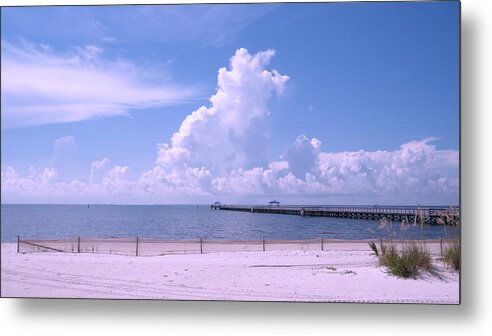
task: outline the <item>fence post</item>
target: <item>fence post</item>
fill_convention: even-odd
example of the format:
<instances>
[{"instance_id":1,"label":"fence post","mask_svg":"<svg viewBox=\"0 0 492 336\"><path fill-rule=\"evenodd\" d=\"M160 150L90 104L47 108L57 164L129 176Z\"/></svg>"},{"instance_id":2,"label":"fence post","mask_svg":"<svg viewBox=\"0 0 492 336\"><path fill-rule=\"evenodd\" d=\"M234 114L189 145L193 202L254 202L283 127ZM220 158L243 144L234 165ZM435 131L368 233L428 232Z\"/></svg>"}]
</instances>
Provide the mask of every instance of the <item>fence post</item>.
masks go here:
<instances>
[{"instance_id":1,"label":"fence post","mask_svg":"<svg viewBox=\"0 0 492 336\"><path fill-rule=\"evenodd\" d=\"M263 235L262 240L262 244L263 252L265 252L265 239Z\"/></svg>"},{"instance_id":2,"label":"fence post","mask_svg":"<svg viewBox=\"0 0 492 336\"><path fill-rule=\"evenodd\" d=\"M441 256L443 256L443 247L442 242L443 244L442 238L441 236L440 241L440 246Z\"/></svg>"},{"instance_id":3,"label":"fence post","mask_svg":"<svg viewBox=\"0 0 492 336\"><path fill-rule=\"evenodd\" d=\"M138 256L139 252L139 238L137 235L136 240L136 256Z\"/></svg>"},{"instance_id":4,"label":"fence post","mask_svg":"<svg viewBox=\"0 0 492 336\"><path fill-rule=\"evenodd\" d=\"M321 251L324 251L324 240L322 236L321 239Z\"/></svg>"},{"instance_id":5,"label":"fence post","mask_svg":"<svg viewBox=\"0 0 492 336\"><path fill-rule=\"evenodd\" d=\"M78 236L77 247L77 253L80 253L80 236Z\"/></svg>"},{"instance_id":6,"label":"fence post","mask_svg":"<svg viewBox=\"0 0 492 336\"><path fill-rule=\"evenodd\" d=\"M17 239L17 253L19 253L19 245L20 241L20 237L18 234Z\"/></svg>"},{"instance_id":7,"label":"fence post","mask_svg":"<svg viewBox=\"0 0 492 336\"><path fill-rule=\"evenodd\" d=\"M203 254L203 240L204 239L200 238L200 254Z\"/></svg>"}]
</instances>

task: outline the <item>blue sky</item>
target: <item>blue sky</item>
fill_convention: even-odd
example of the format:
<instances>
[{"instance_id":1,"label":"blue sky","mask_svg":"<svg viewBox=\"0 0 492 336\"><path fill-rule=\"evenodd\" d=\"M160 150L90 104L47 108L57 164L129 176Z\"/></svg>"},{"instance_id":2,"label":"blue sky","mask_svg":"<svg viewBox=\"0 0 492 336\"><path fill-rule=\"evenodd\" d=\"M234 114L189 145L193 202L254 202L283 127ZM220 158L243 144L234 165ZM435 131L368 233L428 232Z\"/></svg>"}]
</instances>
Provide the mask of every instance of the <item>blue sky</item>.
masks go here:
<instances>
[{"instance_id":1,"label":"blue sky","mask_svg":"<svg viewBox=\"0 0 492 336\"><path fill-rule=\"evenodd\" d=\"M2 200L17 202L75 202L130 203L207 202L216 198L259 203L275 195L292 202L337 203L412 203L457 204L458 198L459 102L459 2L394 3L346 3L227 5L54 7L2 8ZM222 77L238 81L221 85L219 68L228 70ZM249 105L229 105L239 97ZM208 99L224 91L215 104ZM267 80L255 75L268 70ZM183 127L187 115L192 126Z\"/></svg>"}]
</instances>

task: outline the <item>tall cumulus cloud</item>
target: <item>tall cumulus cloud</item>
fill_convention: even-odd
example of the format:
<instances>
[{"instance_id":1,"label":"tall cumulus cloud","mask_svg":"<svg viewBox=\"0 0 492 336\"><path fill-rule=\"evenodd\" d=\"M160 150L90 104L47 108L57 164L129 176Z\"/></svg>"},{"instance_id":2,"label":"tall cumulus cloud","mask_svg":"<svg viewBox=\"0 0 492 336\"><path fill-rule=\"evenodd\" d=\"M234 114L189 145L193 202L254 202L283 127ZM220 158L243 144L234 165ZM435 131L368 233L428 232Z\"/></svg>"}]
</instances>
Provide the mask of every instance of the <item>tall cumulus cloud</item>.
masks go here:
<instances>
[{"instance_id":1,"label":"tall cumulus cloud","mask_svg":"<svg viewBox=\"0 0 492 336\"><path fill-rule=\"evenodd\" d=\"M188 115L182 123L178 131L173 134L170 144L166 143L159 145L157 163L164 168L172 168L182 164L193 167L205 167L215 173L225 173L233 169L243 168L248 169L258 166L267 165L269 159L267 150L269 137L264 121L269 114L267 104L270 97L275 93L282 93L289 77L279 74L276 70L270 71L265 69L275 52L271 50L260 52L254 55L249 54L246 49L239 49L231 59L230 64L230 69L221 68L218 73L218 86L217 91L210 99L211 107L203 106Z\"/></svg>"}]
</instances>

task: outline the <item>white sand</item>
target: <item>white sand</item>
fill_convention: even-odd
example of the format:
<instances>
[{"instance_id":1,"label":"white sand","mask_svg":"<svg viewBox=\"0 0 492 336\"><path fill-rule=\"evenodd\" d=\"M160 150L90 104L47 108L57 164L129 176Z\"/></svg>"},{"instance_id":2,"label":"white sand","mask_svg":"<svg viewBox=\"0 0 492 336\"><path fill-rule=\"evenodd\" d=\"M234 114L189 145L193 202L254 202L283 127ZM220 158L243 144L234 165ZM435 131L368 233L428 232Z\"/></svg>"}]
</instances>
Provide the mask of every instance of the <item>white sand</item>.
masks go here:
<instances>
[{"instance_id":1,"label":"white sand","mask_svg":"<svg viewBox=\"0 0 492 336\"><path fill-rule=\"evenodd\" d=\"M440 278L429 274L418 280L395 278L377 266L377 259L372 255L366 242L347 242L326 246L327 251L220 252L213 253L143 257L84 253L16 253L16 244L2 244L1 269L1 297L110 298L143 299L227 300L272 301L382 302L426 303L455 304L459 302L459 275L455 272L446 270L440 261L435 262ZM439 247L436 243L426 245L431 247L436 258Z\"/></svg>"}]
</instances>

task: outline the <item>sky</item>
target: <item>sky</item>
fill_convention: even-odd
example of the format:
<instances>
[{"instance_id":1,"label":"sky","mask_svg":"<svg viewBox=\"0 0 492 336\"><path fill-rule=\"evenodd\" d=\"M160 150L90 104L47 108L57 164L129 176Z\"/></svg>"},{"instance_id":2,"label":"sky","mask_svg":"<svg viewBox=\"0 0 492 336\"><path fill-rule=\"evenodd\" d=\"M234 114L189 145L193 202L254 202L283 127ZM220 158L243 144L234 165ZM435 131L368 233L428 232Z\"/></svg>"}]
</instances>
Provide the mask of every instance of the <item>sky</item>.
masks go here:
<instances>
[{"instance_id":1,"label":"sky","mask_svg":"<svg viewBox=\"0 0 492 336\"><path fill-rule=\"evenodd\" d=\"M275 198L285 204L452 205L459 204L459 2L342 3L215 5L3 7L1 13L1 203L75 203L144 204L207 203L211 202L261 204Z\"/></svg>"}]
</instances>

